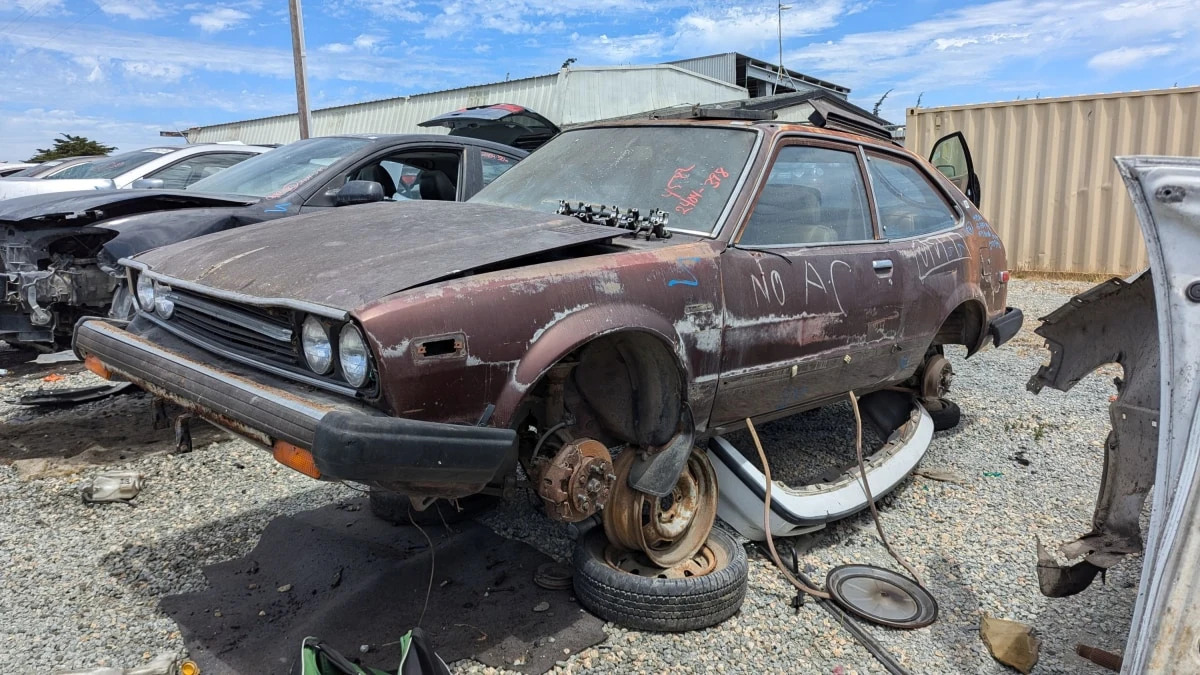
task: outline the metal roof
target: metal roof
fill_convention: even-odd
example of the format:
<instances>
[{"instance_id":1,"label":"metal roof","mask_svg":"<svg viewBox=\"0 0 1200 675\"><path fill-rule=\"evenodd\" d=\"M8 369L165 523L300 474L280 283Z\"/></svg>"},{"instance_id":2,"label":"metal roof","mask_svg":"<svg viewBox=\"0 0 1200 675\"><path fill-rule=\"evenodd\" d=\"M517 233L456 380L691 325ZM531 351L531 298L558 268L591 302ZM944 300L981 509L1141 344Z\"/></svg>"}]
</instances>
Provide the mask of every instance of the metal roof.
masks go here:
<instances>
[{"instance_id":1,"label":"metal roof","mask_svg":"<svg viewBox=\"0 0 1200 675\"><path fill-rule=\"evenodd\" d=\"M317 136L356 133L400 133L444 131L421 129L419 123L444 113L467 107L503 102L516 104L535 111L560 126L582 123L687 102L728 99L747 96L745 88L673 65L657 65L567 68L555 74L315 110L312 114L312 135ZM190 142L234 139L257 143L290 142L300 137L295 113L195 128L185 132Z\"/></svg>"}]
</instances>

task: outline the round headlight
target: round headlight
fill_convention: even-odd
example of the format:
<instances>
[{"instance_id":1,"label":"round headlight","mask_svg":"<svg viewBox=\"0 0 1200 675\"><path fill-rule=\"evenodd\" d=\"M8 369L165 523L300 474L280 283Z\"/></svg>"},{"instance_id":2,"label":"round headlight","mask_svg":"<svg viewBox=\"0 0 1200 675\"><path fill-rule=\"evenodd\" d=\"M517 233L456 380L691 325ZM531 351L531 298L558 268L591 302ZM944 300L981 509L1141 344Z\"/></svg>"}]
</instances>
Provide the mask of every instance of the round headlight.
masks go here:
<instances>
[{"instance_id":1,"label":"round headlight","mask_svg":"<svg viewBox=\"0 0 1200 675\"><path fill-rule=\"evenodd\" d=\"M154 304L155 312L164 319L170 319L174 311L174 302L167 297L166 292L170 290L168 287L160 286L156 288Z\"/></svg>"},{"instance_id":2,"label":"round headlight","mask_svg":"<svg viewBox=\"0 0 1200 675\"><path fill-rule=\"evenodd\" d=\"M144 275L140 275L137 280L136 287L136 292L139 305L144 311L153 312L154 308L156 292L154 282L148 277Z\"/></svg>"},{"instance_id":3,"label":"round headlight","mask_svg":"<svg viewBox=\"0 0 1200 675\"><path fill-rule=\"evenodd\" d=\"M332 345L328 334L323 324L315 316L308 316L303 323L302 330L302 347L305 358L311 370L318 374L327 374L331 371L333 363L332 356Z\"/></svg>"},{"instance_id":4,"label":"round headlight","mask_svg":"<svg viewBox=\"0 0 1200 675\"><path fill-rule=\"evenodd\" d=\"M362 335L354 324L346 324L341 330L339 340L339 359L343 375L348 383L356 388L362 386L367 382L370 370L369 353Z\"/></svg>"}]
</instances>

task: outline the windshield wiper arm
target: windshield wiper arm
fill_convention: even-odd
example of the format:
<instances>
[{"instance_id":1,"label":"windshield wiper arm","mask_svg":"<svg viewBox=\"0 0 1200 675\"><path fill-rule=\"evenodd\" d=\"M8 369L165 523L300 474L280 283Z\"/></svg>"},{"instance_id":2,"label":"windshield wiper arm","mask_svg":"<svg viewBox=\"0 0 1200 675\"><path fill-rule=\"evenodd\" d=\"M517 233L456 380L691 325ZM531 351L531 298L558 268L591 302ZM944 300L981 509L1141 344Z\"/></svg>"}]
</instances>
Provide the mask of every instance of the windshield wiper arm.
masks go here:
<instances>
[{"instance_id":1,"label":"windshield wiper arm","mask_svg":"<svg viewBox=\"0 0 1200 675\"><path fill-rule=\"evenodd\" d=\"M575 217L583 222L604 225L626 230L635 238L643 233L648 241L653 238L670 239L673 233L667 229L669 214L661 209L651 209L647 216L641 216L639 209L626 209L622 211L619 207L579 202L576 206L572 207L567 200L560 200L556 213Z\"/></svg>"},{"instance_id":2,"label":"windshield wiper arm","mask_svg":"<svg viewBox=\"0 0 1200 675\"><path fill-rule=\"evenodd\" d=\"M776 256L782 259L790 265L794 262L787 256L776 251L769 249L749 247L742 246L735 244L730 244L729 247L744 251L768 254Z\"/></svg>"}]
</instances>

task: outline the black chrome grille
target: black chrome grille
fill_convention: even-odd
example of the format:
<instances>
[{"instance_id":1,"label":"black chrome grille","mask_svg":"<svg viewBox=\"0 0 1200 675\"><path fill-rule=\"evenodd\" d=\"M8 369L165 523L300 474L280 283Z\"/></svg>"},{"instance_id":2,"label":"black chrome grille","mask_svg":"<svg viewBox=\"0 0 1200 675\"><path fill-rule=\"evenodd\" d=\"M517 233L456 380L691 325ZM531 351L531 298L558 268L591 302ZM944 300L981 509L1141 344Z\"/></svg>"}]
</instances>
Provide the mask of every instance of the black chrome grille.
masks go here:
<instances>
[{"instance_id":1,"label":"black chrome grille","mask_svg":"<svg viewBox=\"0 0 1200 675\"><path fill-rule=\"evenodd\" d=\"M184 331L218 344L227 349L256 358L293 366L300 365L295 344L295 334L290 313L284 311L274 312L260 308L230 303L174 289L166 295L174 304L174 313L169 322Z\"/></svg>"}]
</instances>

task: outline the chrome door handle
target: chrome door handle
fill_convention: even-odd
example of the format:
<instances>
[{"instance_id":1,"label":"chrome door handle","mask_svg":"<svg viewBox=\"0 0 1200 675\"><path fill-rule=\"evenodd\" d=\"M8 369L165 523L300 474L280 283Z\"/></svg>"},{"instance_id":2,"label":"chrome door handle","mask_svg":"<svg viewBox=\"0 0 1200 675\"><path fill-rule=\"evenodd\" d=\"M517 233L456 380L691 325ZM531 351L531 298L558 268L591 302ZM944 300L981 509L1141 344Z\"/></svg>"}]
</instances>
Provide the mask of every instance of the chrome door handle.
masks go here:
<instances>
[{"instance_id":1,"label":"chrome door handle","mask_svg":"<svg viewBox=\"0 0 1200 675\"><path fill-rule=\"evenodd\" d=\"M872 265L873 269L878 273L889 272L893 269L893 262L889 259L885 259L883 260L873 260Z\"/></svg>"}]
</instances>

